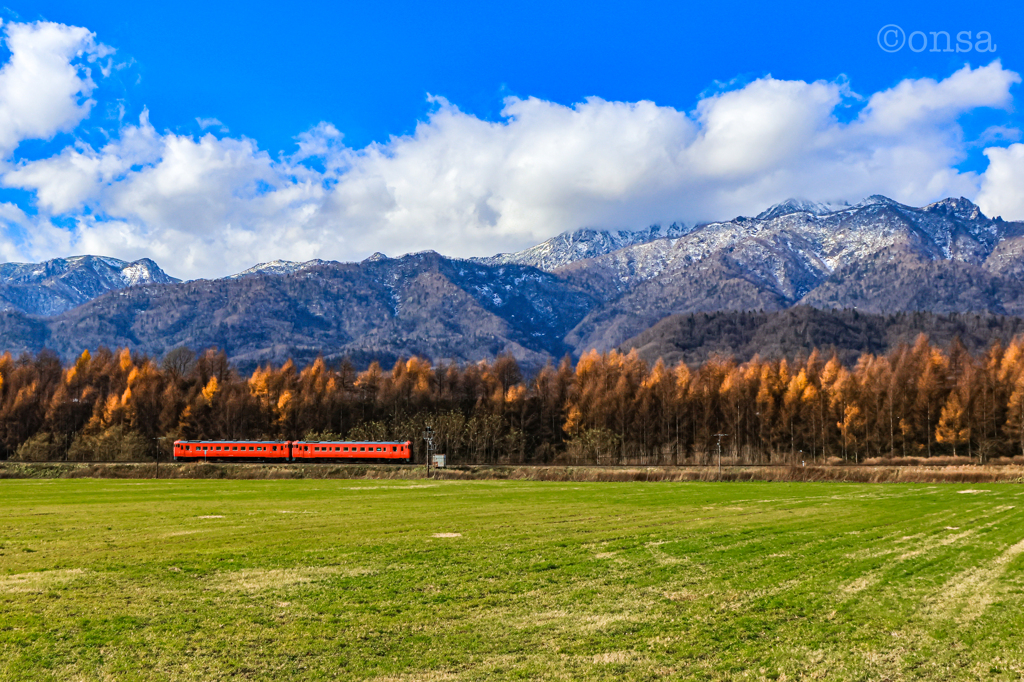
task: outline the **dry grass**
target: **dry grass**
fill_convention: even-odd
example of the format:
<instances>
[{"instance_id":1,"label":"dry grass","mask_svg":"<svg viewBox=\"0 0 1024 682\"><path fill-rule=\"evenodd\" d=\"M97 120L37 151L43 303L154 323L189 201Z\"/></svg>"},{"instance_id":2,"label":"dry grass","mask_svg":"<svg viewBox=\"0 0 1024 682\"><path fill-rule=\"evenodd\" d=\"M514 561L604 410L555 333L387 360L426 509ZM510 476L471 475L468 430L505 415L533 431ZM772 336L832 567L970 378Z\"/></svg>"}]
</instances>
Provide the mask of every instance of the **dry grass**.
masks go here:
<instances>
[{"instance_id":1,"label":"dry grass","mask_svg":"<svg viewBox=\"0 0 1024 682\"><path fill-rule=\"evenodd\" d=\"M717 467L599 467L577 466L457 466L431 472L431 480L449 481L466 480L505 480L571 482L649 482L726 481L906 483L957 483L1024 482L1024 464L967 464L967 458L935 458L931 460L907 458L908 465L889 465L733 466L725 467L720 474ZM270 480L327 480L331 479L424 480L425 472L422 466L396 465L342 465L186 463L182 464L162 464L159 469L160 478L169 479ZM45 464L0 462L0 478L80 478L151 479L157 474L154 464L79 464L75 463Z\"/></svg>"}]
</instances>

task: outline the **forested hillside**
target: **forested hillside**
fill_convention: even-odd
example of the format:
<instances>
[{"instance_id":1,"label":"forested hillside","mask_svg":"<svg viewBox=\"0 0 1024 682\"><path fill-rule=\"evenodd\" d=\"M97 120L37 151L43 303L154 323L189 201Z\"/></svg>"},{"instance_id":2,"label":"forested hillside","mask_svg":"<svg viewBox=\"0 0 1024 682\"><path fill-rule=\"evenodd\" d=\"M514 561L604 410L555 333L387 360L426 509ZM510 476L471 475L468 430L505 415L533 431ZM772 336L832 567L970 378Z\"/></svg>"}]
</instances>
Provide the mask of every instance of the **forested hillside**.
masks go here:
<instances>
[{"instance_id":1,"label":"forested hillside","mask_svg":"<svg viewBox=\"0 0 1024 682\"><path fill-rule=\"evenodd\" d=\"M795 358L816 348L827 354L835 353L844 364L853 364L862 353L883 354L901 344L912 344L920 333L925 333L938 346L946 348L957 338L972 353L981 352L995 340L1007 345L1015 336L1024 333L1024 319L983 313L951 313L943 315L924 312L904 312L885 315L865 313L856 309L824 310L807 306L798 306L775 312L758 311L695 313L669 316L619 347L620 352L627 353L635 347L643 360L652 364L660 358L670 365L703 362L716 355L745 360L758 356L770 359Z\"/></svg>"}]
</instances>

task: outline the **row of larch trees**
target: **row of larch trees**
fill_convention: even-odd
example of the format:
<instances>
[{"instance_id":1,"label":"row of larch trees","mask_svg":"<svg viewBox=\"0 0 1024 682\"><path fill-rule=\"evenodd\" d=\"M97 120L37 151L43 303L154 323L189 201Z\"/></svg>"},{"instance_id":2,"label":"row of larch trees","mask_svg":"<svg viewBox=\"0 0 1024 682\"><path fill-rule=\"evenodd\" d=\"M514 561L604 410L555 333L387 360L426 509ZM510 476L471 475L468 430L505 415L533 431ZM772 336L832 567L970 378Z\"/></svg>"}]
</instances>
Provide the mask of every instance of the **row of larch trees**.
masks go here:
<instances>
[{"instance_id":1,"label":"row of larch trees","mask_svg":"<svg viewBox=\"0 0 1024 682\"><path fill-rule=\"evenodd\" d=\"M432 365L421 358L402 359L389 370L376 363L359 372L346 362L330 366L321 359L300 370L293 362L257 368L250 376L239 375L223 353L212 350L199 355L180 347L159 360L122 351L85 352L68 367L50 353L0 357L0 455L33 460L142 460L169 453L174 439L355 439L413 441L422 459L419 435L428 424L436 431L439 448L456 463L707 464L721 445L723 457L747 463L846 461L896 457L967 456L977 461L1024 454L1024 340L1015 340L1007 348L995 343L981 356L971 356L958 341L943 351L921 336L913 346L901 346L884 356L864 354L852 368L817 351L796 360L713 359L697 366L647 364L636 354L588 352L574 364L567 358L525 378L514 358L504 355L489 363Z\"/></svg>"}]
</instances>

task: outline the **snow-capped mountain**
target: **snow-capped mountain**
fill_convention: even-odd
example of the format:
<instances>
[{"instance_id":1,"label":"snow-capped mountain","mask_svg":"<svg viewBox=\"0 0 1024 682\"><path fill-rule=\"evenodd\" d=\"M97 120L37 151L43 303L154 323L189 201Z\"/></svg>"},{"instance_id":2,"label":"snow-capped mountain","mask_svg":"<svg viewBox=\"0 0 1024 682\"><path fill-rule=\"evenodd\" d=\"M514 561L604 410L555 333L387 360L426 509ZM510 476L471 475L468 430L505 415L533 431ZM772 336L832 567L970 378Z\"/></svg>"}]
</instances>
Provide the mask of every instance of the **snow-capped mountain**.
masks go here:
<instances>
[{"instance_id":1,"label":"snow-capped mountain","mask_svg":"<svg viewBox=\"0 0 1024 682\"><path fill-rule=\"evenodd\" d=\"M331 262L319 259L314 259L309 261L301 262L282 260L276 260L258 264L241 272L222 278L223 279L234 279L248 276L264 274L273 275L284 275L310 269Z\"/></svg>"},{"instance_id":2,"label":"snow-capped mountain","mask_svg":"<svg viewBox=\"0 0 1024 682\"><path fill-rule=\"evenodd\" d=\"M648 243L657 240L676 239L693 228L675 223L668 226L654 225L642 230L598 230L586 228L565 232L542 243L519 252L498 254L494 256L468 259L474 262L486 265L504 265L508 264L527 265L546 271L551 271L577 261L601 256L629 246Z\"/></svg>"},{"instance_id":3,"label":"snow-capped mountain","mask_svg":"<svg viewBox=\"0 0 1024 682\"><path fill-rule=\"evenodd\" d=\"M85 255L50 260L40 263L0 263L0 310L16 310L36 315L55 315L88 301L108 291L154 283L173 283L181 281L168 275L153 261L148 258L130 262L108 257Z\"/></svg>"}]
</instances>

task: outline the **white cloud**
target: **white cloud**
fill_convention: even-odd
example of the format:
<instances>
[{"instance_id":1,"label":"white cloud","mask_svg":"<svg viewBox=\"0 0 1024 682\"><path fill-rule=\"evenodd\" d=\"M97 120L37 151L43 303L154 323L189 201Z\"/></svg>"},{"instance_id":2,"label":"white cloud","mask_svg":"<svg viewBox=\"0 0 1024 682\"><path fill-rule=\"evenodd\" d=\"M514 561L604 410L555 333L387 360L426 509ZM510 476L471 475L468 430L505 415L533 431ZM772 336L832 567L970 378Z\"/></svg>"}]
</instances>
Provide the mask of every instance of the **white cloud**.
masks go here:
<instances>
[{"instance_id":1,"label":"white cloud","mask_svg":"<svg viewBox=\"0 0 1024 682\"><path fill-rule=\"evenodd\" d=\"M500 121L485 121L463 112L442 98L430 98L437 108L409 134L357 150L344 145L342 133L326 121L298 136L295 154L274 159L247 137L188 136L154 130L145 112L137 125L124 125L112 142L97 150L81 142L49 158L13 163L2 176L3 184L33 191L40 214L28 236L0 246L38 257L88 252L131 258L151 256L177 276L220 276L263 260L320 258L359 259L378 249L393 255L427 248L462 257L518 249L577 226L639 227L656 222L709 220L754 213L789 195L851 202L877 192L914 205L951 195L977 196L1007 216L1024 218L1019 178L1024 177L1023 146L987 149L990 169L983 175L955 170L972 142L965 139L957 118L979 108L1010 108L1010 87L1021 79L998 62L979 68L964 67L944 80L912 79L862 99L844 82L783 81L769 77L699 100L689 113L649 102L624 103L592 98L571 107L537 99L508 98ZM66 85L48 130L68 129L86 113L91 86L71 64L78 53L58 46L52 59L77 73L81 83ZM50 215L74 219L72 231L42 226ZM854 120L840 121L837 110L866 101ZM196 119L203 129L221 125L214 119ZM80 45L92 45L91 33L78 33Z\"/></svg>"},{"instance_id":2,"label":"white cloud","mask_svg":"<svg viewBox=\"0 0 1024 682\"><path fill-rule=\"evenodd\" d=\"M84 208L87 202L97 199L103 188L126 179L130 168L159 161L165 141L148 122L148 111L143 111L138 126L127 125L121 128L119 138L109 143L98 153L85 144L66 148L55 156L18 164L2 176L6 186L33 189L40 208L53 215L59 215Z\"/></svg>"},{"instance_id":3,"label":"white cloud","mask_svg":"<svg viewBox=\"0 0 1024 682\"><path fill-rule=\"evenodd\" d=\"M88 115L95 102L89 98L95 88L90 69L81 62L83 57L89 62L112 54L111 48L95 43L93 34L86 29L45 22L28 24L10 23L5 26L5 42L12 55L0 71L0 157L7 158L23 139L47 139L59 132L69 132Z\"/></svg>"},{"instance_id":4,"label":"white cloud","mask_svg":"<svg viewBox=\"0 0 1024 682\"><path fill-rule=\"evenodd\" d=\"M230 131L220 120L211 117L209 118L197 117L196 120L202 130L205 130L211 128L218 128L218 132L226 133Z\"/></svg>"},{"instance_id":5,"label":"white cloud","mask_svg":"<svg viewBox=\"0 0 1024 682\"><path fill-rule=\"evenodd\" d=\"M1007 219L1024 219L1024 143L1015 143L1006 148L988 148L984 153L989 159L989 166L985 173L977 201L978 205L987 215L1002 216Z\"/></svg>"}]
</instances>

